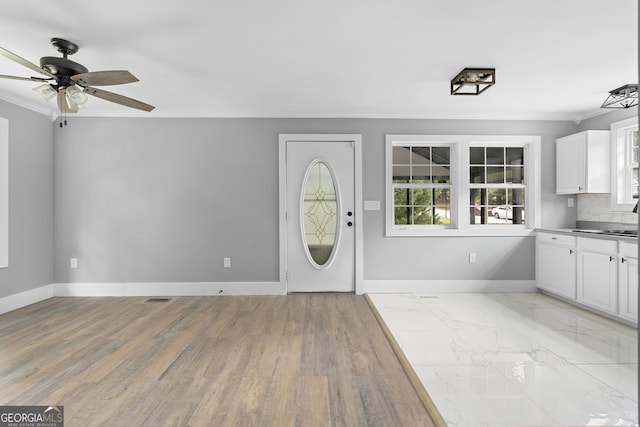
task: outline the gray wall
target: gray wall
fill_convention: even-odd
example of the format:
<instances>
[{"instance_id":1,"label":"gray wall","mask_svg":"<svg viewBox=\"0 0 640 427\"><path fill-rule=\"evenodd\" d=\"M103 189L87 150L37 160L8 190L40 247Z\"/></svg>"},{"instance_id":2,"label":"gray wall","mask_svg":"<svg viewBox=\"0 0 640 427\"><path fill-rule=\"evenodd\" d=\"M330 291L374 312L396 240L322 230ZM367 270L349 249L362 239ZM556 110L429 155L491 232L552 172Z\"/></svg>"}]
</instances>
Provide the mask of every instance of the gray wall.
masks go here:
<instances>
[{"instance_id":1,"label":"gray wall","mask_svg":"<svg viewBox=\"0 0 640 427\"><path fill-rule=\"evenodd\" d=\"M53 283L53 156L52 121L46 116L5 102L0 100L0 117L8 118L9 124L9 266L0 270L0 298Z\"/></svg>"},{"instance_id":2,"label":"gray wall","mask_svg":"<svg viewBox=\"0 0 640 427\"><path fill-rule=\"evenodd\" d=\"M610 130L611 123L630 118L638 115L638 110L636 106L635 108L623 109L613 109L609 112L605 114L599 115L581 122L578 128L578 131L593 130Z\"/></svg>"},{"instance_id":3,"label":"gray wall","mask_svg":"<svg viewBox=\"0 0 640 427\"><path fill-rule=\"evenodd\" d=\"M544 121L489 121L348 119L217 119L91 118L75 117L66 128L55 132L55 226L56 236L55 281L60 282L212 282L278 281L278 133L358 133L363 135L364 199L384 201L384 134L525 134L542 136L543 185L543 226L548 227L572 226L575 222L575 209L566 209L566 197L555 196L555 138L575 132L577 128L572 122ZM365 211L364 216L364 257L365 279L479 279L534 280L534 239L530 237L420 238L384 237L384 211ZM478 263L470 266L465 259L469 251L478 252ZM232 257L232 269L223 269L222 257ZM69 270L70 257L78 257L79 269Z\"/></svg>"}]
</instances>

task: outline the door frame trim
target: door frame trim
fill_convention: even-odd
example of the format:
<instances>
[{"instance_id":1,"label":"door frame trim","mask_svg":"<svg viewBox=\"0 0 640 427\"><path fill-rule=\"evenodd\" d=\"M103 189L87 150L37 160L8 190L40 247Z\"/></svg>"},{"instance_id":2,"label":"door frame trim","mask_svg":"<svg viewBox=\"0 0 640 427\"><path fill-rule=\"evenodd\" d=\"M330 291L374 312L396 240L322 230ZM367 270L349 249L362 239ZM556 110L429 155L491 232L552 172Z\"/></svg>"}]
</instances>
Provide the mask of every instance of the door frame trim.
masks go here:
<instances>
[{"instance_id":1,"label":"door frame trim","mask_svg":"<svg viewBox=\"0 0 640 427\"><path fill-rule=\"evenodd\" d=\"M354 294L364 294L363 275L363 220L362 208L363 204L362 185L362 134L279 134L279 281L283 288L288 290L287 269L288 249L287 245L286 206L286 160L286 145L288 141L305 142L340 142L349 141L354 143L354 222L356 223L354 241Z\"/></svg>"}]
</instances>

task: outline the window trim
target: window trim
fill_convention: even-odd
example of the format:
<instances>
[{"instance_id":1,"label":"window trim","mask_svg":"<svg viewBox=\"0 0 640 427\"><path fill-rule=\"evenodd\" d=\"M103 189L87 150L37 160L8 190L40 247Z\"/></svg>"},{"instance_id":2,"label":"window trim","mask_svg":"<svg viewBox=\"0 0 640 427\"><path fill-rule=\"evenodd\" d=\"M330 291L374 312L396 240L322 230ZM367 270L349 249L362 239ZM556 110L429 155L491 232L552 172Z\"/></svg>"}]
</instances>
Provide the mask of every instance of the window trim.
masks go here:
<instances>
[{"instance_id":1,"label":"window trim","mask_svg":"<svg viewBox=\"0 0 640 427\"><path fill-rule=\"evenodd\" d=\"M9 177L8 172L9 161L8 160L9 153L8 148L9 143L8 130L8 120L5 118L0 118L0 268L4 268L8 267L8 253L9 249L8 242L9 238L8 219L9 212L8 205L9 201L8 196L9 189L8 184Z\"/></svg>"},{"instance_id":2,"label":"window trim","mask_svg":"<svg viewBox=\"0 0 640 427\"><path fill-rule=\"evenodd\" d=\"M541 137L533 135L411 135L388 134L385 137L385 236L528 236L541 226ZM452 184L451 195L451 207L452 215L450 228L434 226L395 227L393 223L392 158L392 148L394 144L401 145L412 143L416 145L437 143L450 144L451 150L451 180ZM472 144L489 146L493 143L502 146L523 146L525 150L525 179L527 191L525 193L525 225L471 225L468 208L470 195L469 170L469 148Z\"/></svg>"},{"instance_id":3,"label":"window trim","mask_svg":"<svg viewBox=\"0 0 640 427\"><path fill-rule=\"evenodd\" d=\"M626 161L626 141L619 137L619 133L628 128L639 125L637 116L627 119L612 123L610 127L611 149L611 182L610 207L612 211L624 212L627 213L631 212L636 203L623 199L626 195L626 180L624 176L625 169L622 164Z\"/></svg>"}]
</instances>

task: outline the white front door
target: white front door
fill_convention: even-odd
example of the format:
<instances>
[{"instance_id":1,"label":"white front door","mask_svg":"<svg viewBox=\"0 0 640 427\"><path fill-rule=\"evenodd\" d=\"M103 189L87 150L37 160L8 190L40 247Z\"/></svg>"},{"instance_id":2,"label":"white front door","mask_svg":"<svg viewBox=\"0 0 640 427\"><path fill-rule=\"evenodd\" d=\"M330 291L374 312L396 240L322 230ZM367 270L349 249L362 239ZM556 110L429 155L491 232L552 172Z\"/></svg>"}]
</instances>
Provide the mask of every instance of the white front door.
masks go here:
<instances>
[{"instance_id":1,"label":"white front door","mask_svg":"<svg viewBox=\"0 0 640 427\"><path fill-rule=\"evenodd\" d=\"M287 246L286 263L288 292L354 292L355 232L356 225L354 208L355 172L354 166L355 154L355 144L353 140L312 140L286 140L286 235Z\"/></svg>"}]
</instances>

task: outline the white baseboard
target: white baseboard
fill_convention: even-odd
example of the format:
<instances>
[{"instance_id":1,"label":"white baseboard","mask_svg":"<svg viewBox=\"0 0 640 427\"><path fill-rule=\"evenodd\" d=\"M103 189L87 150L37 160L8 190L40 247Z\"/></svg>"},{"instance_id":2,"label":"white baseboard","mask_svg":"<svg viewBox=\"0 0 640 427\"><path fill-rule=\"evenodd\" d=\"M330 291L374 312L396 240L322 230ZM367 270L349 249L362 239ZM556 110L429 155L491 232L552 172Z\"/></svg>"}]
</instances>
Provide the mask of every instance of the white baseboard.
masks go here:
<instances>
[{"instance_id":1,"label":"white baseboard","mask_svg":"<svg viewBox=\"0 0 640 427\"><path fill-rule=\"evenodd\" d=\"M536 280L364 280L364 293L471 293L512 292L536 292Z\"/></svg>"},{"instance_id":2,"label":"white baseboard","mask_svg":"<svg viewBox=\"0 0 640 427\"><path fill-rule=\"evenodd\" d=\"M55 296L107 296L111 297L140 296L202 296L225 295L286 295L286 284L278 282L186 282L167 283L57 283L53 285Z\"/></svg>"},{"instance_id":3,"label":"white baseboard","mask_svg":"<svg viewBox=\"0 0 640 427\"><path fill-rule=\"evenodd\" d=\"M53 297L81 297L172 296L254 295L287 295L286 283L282 282L194 282L174 283L56 283L0 298L0 315ZM363 280L362 293L463 293L486 292L536 292L536 280L377 280Z\"/></svg>"},{"instance_id":4,"label":"white baseboard","mask_svg":"<svg viewBox=\"0 0 640 427\"><path fill-rule=\"evenodd\" d=\"M46 285L41 287L22 292L4 297L0 298L0 314L6 313L47 299L54 297L54 289L53 285Z\"/></svg>"}]
</instances>

